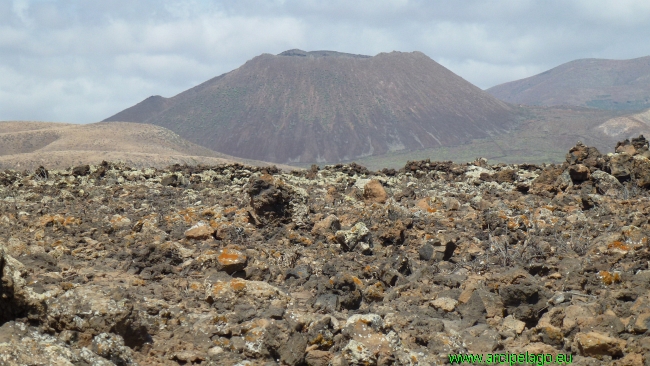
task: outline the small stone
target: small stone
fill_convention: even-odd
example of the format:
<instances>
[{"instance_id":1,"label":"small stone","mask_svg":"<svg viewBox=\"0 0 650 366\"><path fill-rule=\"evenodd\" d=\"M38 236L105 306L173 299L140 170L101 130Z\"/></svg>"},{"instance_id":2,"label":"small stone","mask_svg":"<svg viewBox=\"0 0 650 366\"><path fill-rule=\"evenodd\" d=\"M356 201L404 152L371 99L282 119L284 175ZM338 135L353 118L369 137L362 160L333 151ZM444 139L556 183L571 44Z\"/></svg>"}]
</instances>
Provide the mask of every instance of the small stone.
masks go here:
<instances>
[{"instance_id":1,"label":"small stone","mask_svg":"<svg viewBox=\"0 0 650 366\"><path fill-rule=\"evenodd\" d=\"M441 297L431 301L431 305L435 307L443 310L447 312L449 312L453 311L458 303L459 302L455 300L447 297Z\"/></svg>"},{"instance_id":2,"label":"small stone","mask_svg":"<svg viewBox=\"0 0 650 366\"><path fill-rule=\"evenodd\" d=\"M618 366L644 366L643 355L635 353L628 353L621 359L616 361L613 365Z\"/></svg>"},{"instance_id":3,"label":"small stone","mask_svg":"<svg viewBox=\"0 0 650 366\"><path fill-rule=\"evenodd\" d=\"M578 183L589 179L590 175L590 173L589 168L588 168L584 165L580 164L576 164L569 167L569 174L571 178L574 183Z\"/></svg>"},{"instance_id":4,"label":"small stone","mask_svg":"<svg viewBox=\"0 0 650 366\"><path fill-rule=\"evenodd\" d=\"M634 162L631 156L627 154L614 154L609 161L609 166L611 173L611 175L618 179L620 182L625 181L630 179L631 173L633 169Z\"/></svg>"},{"instance_id":5,"label":"small stone","mask_svg":"<svg viewBox=\"0 0 650 366\"><path fill-rule=\"evenodd\" d=\"M382 301L384 297L384 293L385 289L383 283L378 281L374 284L369 286L365 289L363 293L364 297L367 301Z\"/></svg>"},{"instance_id":6,"label":"small stone","mask_svg":"<svg viewBox=\"0 0 650 366\"><path fill-rule=\"evenodd\" d=\"M353 250L355 246L367 236L370 232L370 231L363 222L358 222L349 230L340 230L336 232L336 238L338 242L342 245L344 249L349 251Z\"/></svg>"},{"instance_id":7,"label":"small stone","mask_svg":"<svg viewBox=\"0 0 650 366\"><path fill-rule=\"evenodd\" d=\"M307 340L305 336L299 333L294 333L290 336L289 340L278 349L278 355L280 356L280 360L287 365L296 366L303 363L305 357L307 345Z\"/></svg>"},{"instance_id":8,"label":"small stone","mask_svg":"<svg viewBox=\"0 0 650 366\"><path fill-rule=\"evenodd\" d=\"M422 245L419 250L418 252L421 260L428 261L433 257L434 251L433 245L427 243L423 245Z\"/></svg>"},{"instance_id":9,"label":"small stone","mask_svg":"<svg viewBox=\"0 0 650 366\"><path fill-rule=\"evenodd\" d=\"M357 246L358 251L362 253L363 254L369 255L372 254L372 250L371 246L367 243L363 242L359 242Z\"/></svg>"},{"instance_id":10,"label":"small stone","mask_svg":"<svg viewBox=\"0 0 650 366\"><path fill-rule=\"evenodd\" d=\"M354 365L372 364L376 364L376 357L364 344L353 339L348 343L342 351L343 357L350 363Z\"/></svg>"},{"instance_id":11,"label":"small stone","mask_svg":"<svg viewBox=\"0 0 650 366\"><path fill-rule=\"evenodd\" d=\"M386 192L381 183L377 180L372 180L364 185L363 193L364 201L372 203L385 203L388 197Z\"/></svg>"},{"instance_id":12,"label":"small stone","mask_svg":"<svg viewBox=\"0 0 650 366\"><path fill-rule=\"evenodd\" d=\"M90 172L90 166L88 165L82 165L80 166L74 167L72 171L72 174L76 176L87 176Z\"/></svg>"},{"instance_id":13,"label":"small stone","mask_svg":"<svg viewBox=\"0 0 650 366\"><path fill-rule=\"evenodd\" d=\"M623 186L616 177L612 175L600 170L596 170L591 174L591 178L594 180L597 191L600 194L612 197L618 196L623 188Z\"/></svg>"},{"instance_id":14,"label":"small stone","mask_svg":"<svg viewBox=\"0 0 650 366\"><path fill-rule=\"evenodd\" d=\"M124 340L121 336L110 333L101 333L93 338L91 346L91 350L98 355L107 359L118 365L123 365L132 364L132 350L124 345Z\"/></svg>"},{"instance_id":15,"label":"small stone","mask_svg":"<svg viewBox=\"0 0 650 366\"><path fill-rule=\"evenodd\" d=\"M183 363L189 363L200 362L204 360L204 359L197 351L189 350L186 350L175 353L172 359L179 361Z\"/></svg>"},{"instance_id":16,"label":"small stone","mask_svg":"<svg viewBox=\"0 0 650 366\"><path fill-rule=\"evenodd\" d=\"M460 209L461 205L459 201L457 199L453 198L450 197L445 200L445 205L446 209L452 211L456 211Z\"/></svg>"},{"instance_id":17,"label":"small stone","mask_svg":"<svg viewBox=\"0 0 650 366\"><path fill-rule=\"evenodd\" d=\"M112 227L118 230L128 228L132 227L131 226L131 220L128 218L117 214L112 216L110 220Z\"/></svg>"},{"instance_id":18,"label":"small stone","mask_svg":"<svg viewBox=\"0 0 650 366\"><path fill-rule=\"evenodd\" d=\"M488 291L482 290L477 290L478 293L483 303L487 313L487 317L491 318L496 317L502 317L504 312L504 305L502 300L500 296L494 293Z\"/></svg>"},{"instance_id":19,"label":"small stone","mask_svg":"<svg viewBox=\"0 0 650 366\"><path fill-rule=\"evenodd\" d=\"M504 331L511 331L516 333L517 334L521 334L525 328L525 323L522 321L516 319L511 315L510 315L503 319L503 323L501 325L501 330Z\"/></svg>"},{"instance_id":20,"label":"small stone","mask_svg":"<svg viewBox=\"0 0 650 366\"><path fill-rule=\"evenodd\" d=\"M336 311L340 309L340 304L338 295L334 294L323 294L316 298L312 308L322 311L320 312L330 313Z\"/></svg>"},{"instance_id":21,"label":"small stone","mask_svg":"<svg viewBox=\"0 0 650 366\"><path fill-rule=\"evenodd\" d=\"M421 260L438 262L444 260L449 260L452 256L457 246L451 241L443 237L438 236L421 246L418 252Z\"/></svg>"},{"instance_id":22,"label":"small stone","mask_svg":"<svg viewBox=\"0 0 650 366\"><path fill-rule=\"evenodd\" d=\"M219 251L217 255L217 260L219 264L220 269L230 274L242 270L246 267L248 259L246 255L239 251L234 249L224 248Z\"/></svg>"},{"instance_id":23,"label":"small stone","mask_svg":"<svg viewBox=\"0 0 650 366\"><path fill-rule=\"evenodd\" d=\"M178 186L178 178L175 174L171 174L166 176L161 179L161 185L166 186L171 186L175 187Z\"/></svg>"},{"instance_id":24,"label":"small stone","mask_svg":"<svg viewBox=\"0 0 650 366\"><path fill-rule=\"evenodd\" d=\"M463 344L470 352L477 353L490 353L498 347L500 336L497 332L486 324L481 324L466 329L461 333Z\"/></svg>"},{"instance_id":25,"label":"small stone","mask_svg":"<svg viewBox=\"0 0 650 366\"><path fill-rule=\"evenodd\" d=\"M459 295L458 300L461 303L467 303L470 299L475 289L474 287L470 287L472 288L467 288Z\"/></svg>"},{"instance_id":26,"label":"small stone","mask_svg":"<svg viewBox=\"0 0 650 366\"><path fill-rule=\"evenodd\" d=\"M646 313L639 314L636 319L633 326L633 331L638 334L644 333L648 331L650 328L650 312L644 312Z\"/></svg>"},{"instance_id":27,"label":"small stone","mask_svg":"<svg viewBox=\"0 0 650 366\"><path fill-rule=\"evenodd\" d=\"M332 354L328 351L314 350L310 350L306 355L305 360L308 366L328 366L332 358Z\"/></svg>"},{"instance_id":28,"label":"small stone","mask_svg":"<svg viewBox=\"0 0 650 366\"><path fill-rule=\"evenodd\" d=\"M581 333L583 332L575 334L574 341L578 351L581 355L590 357L607 356L621 356L623 353L623 349L626 343L624 340L607 336L603 334L595 332Z\"/></svg>"},{"instance_id":29,"label":"small stone","mask_svg":"<svg viewBox=\"0 0 650 366\"><path fill-rule=\"evenodd\" d=\"M631 145L624 144L626 145L620 145L617 147L616 148L615 152L618 153L623 153L627 154L631 156L636 154L636 150L633 145L629 144Z\"/></svg>"},{"instance_id":30,"label":"small stone","mask_svg":"<svg viewBox=\"0 0 650 366\"><path fill-rule=\"evenodd\" d=\"M208 239L214 234L214 229L204 222L200 222L193 226L189 229L185 231L185 237L189 239L199 240L203 240Z\"/></svg>"},{"instance_id":31,"label":"small stone","mask_svg":"<svg viewBox=\"0 0 650 366\"><path fill-rule=\"evenodd\" d=\"M326 237L332 234L341 229L341 225L339 219L334 215L330 215L325 218L315 223L311 231L311 234Z\"/></svg>"},{"instance_id":32,"label":"small stone","mask_svg":"<svg viewBox=\"0 0 650 366\"><path fill-rule=\"evenodd\" d=\"M209 357L217 357L222 353L224 352L223 348L218 346L216 346L211 348L210 348L207 353Z\"/></svg>"}]
</instances>

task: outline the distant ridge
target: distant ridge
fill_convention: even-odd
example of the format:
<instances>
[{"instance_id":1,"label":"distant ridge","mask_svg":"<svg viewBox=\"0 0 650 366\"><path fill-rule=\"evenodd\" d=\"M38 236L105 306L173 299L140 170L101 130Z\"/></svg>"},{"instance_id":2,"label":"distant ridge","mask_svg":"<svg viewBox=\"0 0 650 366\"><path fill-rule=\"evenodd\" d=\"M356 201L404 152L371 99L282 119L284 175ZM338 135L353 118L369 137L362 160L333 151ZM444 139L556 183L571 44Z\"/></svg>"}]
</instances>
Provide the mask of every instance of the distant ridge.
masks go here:
<instances>
[{"instance_id":1,"label":"distant ridge","mask_svg":"<svg viewBox=\"0 0 650 366\"><path fill-rule=\"evenodd\" d=\"M481 90L419 52L404 53L400 52L381 53L373 57L329 51L305 51L294 49L276 55L264 54L253 58L237 69L207 81L171 98L151 97L104 120L150 123L168 128L190 141L223 153L245 158L283 163L330 163L383 154L394 151L408 151L434 147L457 145L509 131L514 124L515 117L511 107Z\"/></svg>"},{"instance_id":2,"label":"distant ridge","mask_svg":"<svg viewBox=\"0 0 650 366\"><path fill-rule=\"evenodd\" d=\"M158 95L154 96L151 96L139 103L118 113L110 118L115 121L138 122L144 121L151 116L158 114L164 111L169 106L168 99Z\"/></svg>"},{"instance_id":3,"label":"distant ridge","mask_svg":"<svg viewBox=\"0 0 650 366\"><path fill-rule=\"evenodd\" d=\"M288 56L311 57L340 57L363 58L369 58L373 56L345 53L334 51L311 51L309 52L298 49L293 49L291 50L287 50L277 55L280 56Z\"/></svg>"},{"instance_id":4,"label":"distant ridge","mask_svg":"<svg viewBox=\"0 0 650 366\"><path fill-rule=\"evenodd\" d=\"M618 111L639 111L650 108L650 56L627 60L581 59L569 62L537 75L527 78L498 85L488 89L487 92L504 101L511 103L542 106L571 105Z\"/></svg>"},{"instance_id":5,"label":"distant ridge","mask_svg":"<svg viewBox=\"0 0 650 366\"><path fill-rule=\"evenodd\" d=\"M51 169L64 169L74 165L99 164L104 160L116 162L121 161L132 167L164 167L174 164L195 164L214 165L232 163L240 163L252 165L265 166L270 163L237 158L216 152L189 142L167 129L158 126L135 123L97 123L80 125L61 123L14 121L0 121L0 169L34 169L41 165ZM292 167L280 166L280 168L288 170Z\"/></svg>"}]
</instances>

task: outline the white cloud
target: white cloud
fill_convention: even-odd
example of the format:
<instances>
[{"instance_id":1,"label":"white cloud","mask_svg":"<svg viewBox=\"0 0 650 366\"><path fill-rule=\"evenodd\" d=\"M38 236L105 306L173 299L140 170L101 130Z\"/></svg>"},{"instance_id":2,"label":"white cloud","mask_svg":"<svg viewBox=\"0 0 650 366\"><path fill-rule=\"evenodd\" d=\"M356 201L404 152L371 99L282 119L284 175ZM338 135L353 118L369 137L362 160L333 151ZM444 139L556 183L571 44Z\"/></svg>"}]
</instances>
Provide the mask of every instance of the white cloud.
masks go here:
<instances>
[{"instance_id":1,"label":"white cloud","mask_svg":"<svg viewBox=\"0 0 650 366\"><path fill-rule=\"evenodd\" d=\"M12 8L13 12L23 23L27 25L31 25L32 21L27 14L29 9L30 4L28 0L12 0Z\"/></svg>"},{"instance_id":2,"label":"white cloud","mask_svg":"<svg viewBox=\"0 0 650 366\"><path fill-rule=\"evenodd\" d=\"M535 74L573 59L591 57L622 59L650 55L650 43L643 36L650 33L650 2L629 0L611 2L603 0L550 1L510 0L453 2L424 0L334 0L325 2L316 0L244 0L240 1L176 0L114 0L107 2L77 1L17 0L0 4L0 119L33 119L85 122L98 121L155 93L169 97L203 81L233 69L260 53L278 53L291 48L310 50L326 49L374 55L380 52L419 50L481 88Z\"/></svg>"}]
</instances>

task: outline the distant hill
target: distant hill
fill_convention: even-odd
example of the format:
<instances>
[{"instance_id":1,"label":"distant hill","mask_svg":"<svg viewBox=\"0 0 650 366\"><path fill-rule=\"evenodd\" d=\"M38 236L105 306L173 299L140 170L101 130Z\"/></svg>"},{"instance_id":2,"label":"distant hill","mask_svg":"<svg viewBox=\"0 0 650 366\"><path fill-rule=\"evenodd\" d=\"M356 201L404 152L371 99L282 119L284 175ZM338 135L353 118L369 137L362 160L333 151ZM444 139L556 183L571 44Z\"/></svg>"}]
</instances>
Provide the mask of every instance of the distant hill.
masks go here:
<instances>
[{"instance_id":1,"label":"distant hill","mask_svg":"<svg viewBox=\"0 0 650 366\"><path fill-rule=\"evenodd\" d=\"M373 57L328 51L314 51L290 50L277 55L264 54L254 58L237 69L207 81L171 98L151 97L105 120L149 123L165 127L192 142L233 156L284 163L330 163L395 152L464 144L474 139L490 137L511 130L515 123L513 108L481 90L419 52L405 53L398 52L382 53Z\"/></svg>"},{"instance_id":2,"label":"distant hill","mask_svg":"<svg viewBox=\"0 0 650 366\"><path fill-rule=\"evenodd\" d=\"M542 106L571 105L618 111L639 111L650 108L650 56L627 60L581 59L566 63L537 75L527 78L498 85L488 89L487 92L503 101L511 103Z\"/></svg>"},{"instance_id":3,"label":"distant hill","mask_svg":"<svg viewBox=\"0 0 650 366\"><path fill-rule=\"evenodd\" d=\"M618 139L620 140L641 134L645 134L645 136L650 136L650 110L647 110L640 113L612 118L594 128L599 132L613 139Z\"/></svg>"},{"instance_id":4,"label":"distant hill","mask_svg":"<svg viewBox=\"0 0 650 366\"><path fill-rule=\"evenodd\" d=\"M13 121L0 123L0 169L33 169L43 164L48 169L66 168L75 165L88 164L97 164L103 161L121 161L132 167L164 167L174 164L198 164L213 165L238 162L253 165L269 165L264 162L242 159L215 152L187 141L176 134L162 127L135 123L100 123L81 125L58 123ZM290 167L280 166L286 169Z\"/></svg>"}]
</instances>

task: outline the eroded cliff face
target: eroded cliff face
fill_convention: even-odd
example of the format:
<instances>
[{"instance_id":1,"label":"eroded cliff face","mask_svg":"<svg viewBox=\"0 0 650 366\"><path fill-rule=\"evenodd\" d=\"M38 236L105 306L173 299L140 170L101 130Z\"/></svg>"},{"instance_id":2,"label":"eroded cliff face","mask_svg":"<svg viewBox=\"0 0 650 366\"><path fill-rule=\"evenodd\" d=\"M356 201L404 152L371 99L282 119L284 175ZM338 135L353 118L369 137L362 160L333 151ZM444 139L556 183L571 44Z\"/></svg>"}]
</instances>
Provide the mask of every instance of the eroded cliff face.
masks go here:
<instances>
[{"instance_id":1,"label":"eroded cliff face","mask_svg":"<svg viewBox=\"0 0 650 366\"><path fill-rule=\"evenodd\" d=\"M573 362L585 364L640 365L650 362L650 280L649 259L650 163L647 142L640 138L619 144L616 154L602 155L595 149L577 144L563 165L489 165L483 158L468 164L421 161L408 163L403 170L373 172L354 164L291 172L237 165L138 170L109 163L64 171L0 172L0 364L179 365L424 365L444 363L450 353L515 352L573 354Z\"/></svg>"}]
</instances>

